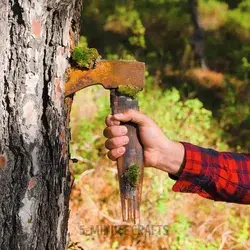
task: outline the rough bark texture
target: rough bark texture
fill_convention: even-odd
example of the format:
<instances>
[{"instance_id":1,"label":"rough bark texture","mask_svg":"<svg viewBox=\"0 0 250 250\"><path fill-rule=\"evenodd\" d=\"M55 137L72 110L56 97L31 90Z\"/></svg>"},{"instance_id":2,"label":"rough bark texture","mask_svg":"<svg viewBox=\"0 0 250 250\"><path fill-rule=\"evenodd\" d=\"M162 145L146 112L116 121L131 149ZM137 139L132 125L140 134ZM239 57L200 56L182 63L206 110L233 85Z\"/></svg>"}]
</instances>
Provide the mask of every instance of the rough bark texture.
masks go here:
<instances>
[{"instance_id":1,"label":"rough bark texture","mask_svg":"<svg viewBox=\"0 0 250 250\"><path fill-rule=\"evenodd\" d=\"M68 162L69 154L68 150L69 132L66 117L66 108L64 98L64 73L69 66L68 61L70 54L70 43L72 38L69 34L77 33L81 4L81 0L0 0L0 33L1 37L0 44L0 246L0 250L53 249L64 249L66 244L69 196L70 192L70 176L68 168Z\"/></svg>"}]
</instances>

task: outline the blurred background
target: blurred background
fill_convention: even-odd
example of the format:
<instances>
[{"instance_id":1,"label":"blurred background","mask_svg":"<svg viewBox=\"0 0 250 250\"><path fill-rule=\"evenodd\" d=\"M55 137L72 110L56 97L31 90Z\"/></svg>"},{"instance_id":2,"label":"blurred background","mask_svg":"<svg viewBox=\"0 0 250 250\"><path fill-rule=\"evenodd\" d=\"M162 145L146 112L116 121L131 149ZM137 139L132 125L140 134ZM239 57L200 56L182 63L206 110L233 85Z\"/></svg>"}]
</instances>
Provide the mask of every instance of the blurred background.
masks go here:
<instances>
[{"instance_id":1,"label":"blurred background","mask_svg":"<svg viewBox=\"0 0 250 250\"><path fill-rule=\"evenodd\" d=\"M143 92L138 95L141 110L156 121L168 137L175 140L188 141L192 143L222 151L226 150L249 153L250 146L250 0L130 0L124 1L84 0L83 6L81 35L85 37L89 47L96 48L104 59L126 59L146 62L146 86ZM196 195L175 193L171 191L174 181L170 180L167 174L151 168L146 168L143 188L141 225L166 225L161 231L144 231L140 232L116 230L105 233L92 230L103 225L121 225L121 212L116 165L105 156L107 152L104 147L105 139L102 134L106 115L110 113L108 91L99 86L95 86L77 93L73 105L71 116L72 139L71 144L71 157L75 159L71 164L71 170L75 178L70 205L71 211L69 225L70 240L68 249L181 249L185 250L222 249L250 249L250 207L246 206L205 200Z\"/></svg>"}]
</instances>

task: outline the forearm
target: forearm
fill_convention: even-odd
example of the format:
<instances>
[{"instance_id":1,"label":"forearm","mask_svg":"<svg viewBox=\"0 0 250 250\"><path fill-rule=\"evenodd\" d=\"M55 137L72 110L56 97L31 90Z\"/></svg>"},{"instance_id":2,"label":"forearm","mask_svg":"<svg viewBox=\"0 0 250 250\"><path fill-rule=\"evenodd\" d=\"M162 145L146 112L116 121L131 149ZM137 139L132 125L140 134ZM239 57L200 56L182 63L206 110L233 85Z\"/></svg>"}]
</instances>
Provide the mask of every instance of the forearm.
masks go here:
<instances>
[{"instance_id":1,"label":"forearm","mask_svg":"<svg viewBox=\"0 0 250 250\"><path fill-rule=\"evenodd\" d=\"M185 163L182 172L179 177L173 188L174 191L192 193L196 193L203 197L215 200L246 204L250 204L250 154L241 154L225 152L218 152L214 150L202 148L188 143L183 143L185 150Z\"/></svg>"}]
</instances>

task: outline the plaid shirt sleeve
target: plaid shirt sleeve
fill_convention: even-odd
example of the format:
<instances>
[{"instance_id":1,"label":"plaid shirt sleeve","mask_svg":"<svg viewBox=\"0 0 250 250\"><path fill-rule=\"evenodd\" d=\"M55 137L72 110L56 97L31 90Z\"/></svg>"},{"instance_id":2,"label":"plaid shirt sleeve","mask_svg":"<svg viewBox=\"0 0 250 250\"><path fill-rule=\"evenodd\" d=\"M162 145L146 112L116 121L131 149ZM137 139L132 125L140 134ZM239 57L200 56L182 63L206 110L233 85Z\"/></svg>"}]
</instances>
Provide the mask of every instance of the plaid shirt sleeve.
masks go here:
<instances>
[{"instance_id":1,"label":"plaid shirt sleeve","mask_svg":"<svg viewBox=\"0 0 250 250\"><path fill-rule=\"evenodd\" d=\"M223 152L218 152L211 149L207 149L193 145L189 143L182 143L185 148L185 160L183 169L172 189L177 192L196 193L203 197L214 200L245 204L250 204L250 154L246 154Z\"/></svg>"}]
</instances>

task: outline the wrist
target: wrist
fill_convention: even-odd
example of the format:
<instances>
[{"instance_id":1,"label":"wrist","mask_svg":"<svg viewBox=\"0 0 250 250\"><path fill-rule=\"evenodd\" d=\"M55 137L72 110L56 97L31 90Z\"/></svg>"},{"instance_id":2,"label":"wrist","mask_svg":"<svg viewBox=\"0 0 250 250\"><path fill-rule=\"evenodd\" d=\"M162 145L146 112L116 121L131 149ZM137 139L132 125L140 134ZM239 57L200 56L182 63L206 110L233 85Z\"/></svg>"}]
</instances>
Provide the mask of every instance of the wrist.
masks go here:
<instances>
[{"instance_id":1,"label":"wrist","mask_svg":"<svg viewBox=\"0 0 250 250\"><path fill-rule=\"evenodd\" d=\"M173 175L178 176L183 168L185 155L185 149L183 145L184 144L167 139L160 150L159 158L158 159L157 168L163 171L165 171Z\"/></svg>"}]
</instances>

